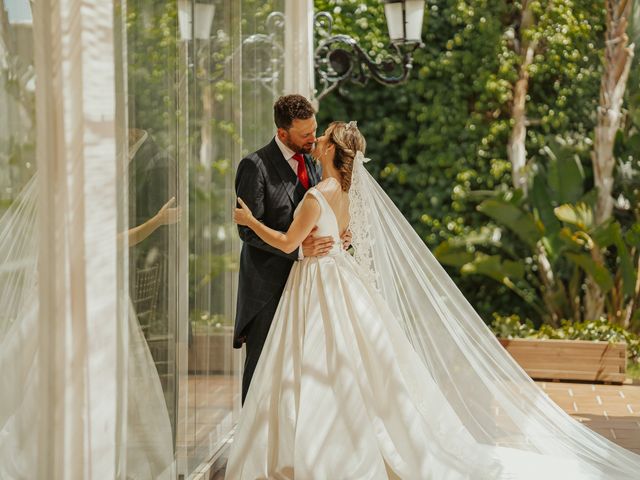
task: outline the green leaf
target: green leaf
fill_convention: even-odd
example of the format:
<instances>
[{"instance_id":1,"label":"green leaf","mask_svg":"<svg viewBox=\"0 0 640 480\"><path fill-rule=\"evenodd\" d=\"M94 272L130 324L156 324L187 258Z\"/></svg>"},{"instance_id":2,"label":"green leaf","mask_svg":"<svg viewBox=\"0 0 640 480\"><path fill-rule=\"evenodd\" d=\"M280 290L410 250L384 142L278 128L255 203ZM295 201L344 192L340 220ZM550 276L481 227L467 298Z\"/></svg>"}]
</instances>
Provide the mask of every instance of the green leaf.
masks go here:
<instances>
[{"instance_id":1,"label":"green leaf","mask_svg":"<svg viewBox=\"0 0 640 480\"><path fill-rule=\"evenodd\" d=\"M453 247L447 240L436 247L433 251L433 253L437 260L442 264L460 268L467 263L471 262L474 258L474 254L466 251L465 249Z\"/></svg>"},{"instance_id":2,"label":"green leaf","mask_svg":"<svg viewBox=\"0 0 640 480\"><path fill-rule=\"evenodd\" d=\"M548 258L551 262L553 264L560 254L562 247L564 243L561 237L561 230L551 235L547 235L541 238L541 242L543 247L547 254Z\"/></svg>"},{"instance_id":3,"label":"green leaf","mask_svg":"<svg viewBox=\"0 0 640 480\"><path fill-rule=\"evenodd\" d=\"M637 274L632 257L623 239L621 231L621 225L616 221L611 224L611 227L614 232L614 236L618 259L619 258L621 275L623 280L623 290L624 294L630 296L634 294Z\"/></svg>"},{"instance_id":4,"label":"green leaf","mask_svg":"<svg viewBox=\"0 0 640 480\"><path fill-rule=\"evenodd\" d=\"M562 226L554 214L552 202L550 202L549 193L546 183L546 176L541 172L540 172L534 176L531 189L529 193L529 198L533 207L534 214L537 216L544 226L546 234L558 232Z\"/></svg>"},{"instance_id":5,"label":"green leaf","mask_svg":"<svg viewBox=\"0 0 640 480\"><path fill-rule=\"evenodd\" d=\"M635 291L636 275L636 271L630 254L625 244L621 242L617 250L623 282L623 290L624 294L629 296L633 295Z\"/></svg>"},{"instance_id":6,"label":"green leaf","mask_svg":"<svg viewBox=\"0 0 640 480\"><path fill-rule=\"evenodd\" d=\"M498 199L489 199L482 202L477 208L481 212L508 228L533 249L542 236L543 227L535 220L531 214L514 205Z\"/></svg>"},{"instance_id":7,"label":"green leaf","mask_svg":"<svg viewBox=\"0 0 640 480\"><path fill-rule=\"evenodd\" d=\"M640 247L640 223L636 223L632 225L631 229L628 230L625 235L625 242L629 245L633 247Z\"/></svg>"},{"instance_id":8,"label":"green leaf","mask_svg":"<svg viewBox=\"0 0 640 480\"><path fill-rule=\"evenodd\" d=\"M584 192L584 172L579 158L570 148L555 145L555 146L544 148L554 148L553 155L550 155L550 159L547 174L551 197L550 199L559 203L572 203L578 201Z\"/></svg>"},{"instance_id":9,"label":"green leaf","mask_svg":"<svg viewBox=\"0 0 640 480\"><path fill-rule=\"evenodd\" d=\"M502 283L507 279L514 280L520 280L524 278L525 271L523 263L508 260L504 260L498 255L487 255L478 253L472 261L466 264L460 269L463 274L482 274Z\"/></svg>"},{"instance_id":10,"label":"green leaf","mask_svg":"<svg viewBox=\"0 0 640 480\"><path fill-rule=\"evenodd\" d=\"M615 225L618 222L607 222L604 224L599 226L591 232L591 237L596 244L601 248L605 248L615 244L620 236L619 225L617 231Z\"/></svg>"},{"instance_id":11,"label":"green leaf","mask_svg":"<svg viewBox=\"0 0 640 480\"><path fill-rule=\"evenodd\" d=\"M466 198L471 201L475 202L479 202L484 200L488 198L494 198L499 196L503 193L492 190L474 190L466 193Z\"/></svg>"},{"instance_id":12,"label":"green leaf","mask_svg":"<svg viewBox=\"0 0 640 480\"><path fill-rule=\"evenodd\" d=\"M617 257L623 282L623 292L627 295L633 295L635 289L636 277L636 273L632 257L623 238L620 223L617 221L611 221L599 227L593 232L591 236L595 243L601 248L605 248L614 245L617 251Z\"/></svg>"},{"instance_id":13,"label":"green leaf","mask_svg":"<svg viewBox=\"0 0 640 480\"><path fill-rule=\"evenodd\" d=\"M611 276L607 269L602 265L595 262L589 255L580 253L566 252L565 255L574 263L584 270L594 280L604 293L608 292L613 286L613 281Z\"/></svg>"}]
</instances>

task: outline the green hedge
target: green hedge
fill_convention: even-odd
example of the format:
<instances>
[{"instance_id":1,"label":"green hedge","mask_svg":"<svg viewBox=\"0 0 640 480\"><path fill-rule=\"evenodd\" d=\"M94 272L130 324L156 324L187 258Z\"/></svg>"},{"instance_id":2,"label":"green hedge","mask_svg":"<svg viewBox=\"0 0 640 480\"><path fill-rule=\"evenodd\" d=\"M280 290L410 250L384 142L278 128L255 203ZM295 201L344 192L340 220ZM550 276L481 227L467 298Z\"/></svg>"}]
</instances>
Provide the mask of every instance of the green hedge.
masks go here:
<instances>
[{"instance_id":1,"label":"green hedge","mask_svg":"<svg viewBox=\"0 0 640 480\"><path fill-rule=\"evenodd\" d=\"M408 82L393 89L370 81L364 88L353 84L322 99L318 116L321 129L334 119L357 120L368 141L368 154L373 160L368 166L429 247L433 248L445 240L474 232L491 223L477 209L469 194L474 191L504 189L511 183L506 147L511 126L510 107L513 86L518 74L519 57L515 54L513 38L519 36L520 4L479 0L428 0L423 31L424 48L418 49L414 56L414 69ZM601 1L557 1L532 3L539 24L530 35L539 39L541 46L530 69L531 81L527 111L532 123L528 130L527 149L534 155L549 135L588 139L593 129L600 78L601 63L599 56L602 39L604 13ZM316 11L327 10L335 15L334 33L351 34L375 57L389 41L381 1L315 0ZM476 276L462 276L452 267L449 272L470 301L488 323L494 310L504 315L515 313L525 318L536 318L536 311L505 286ZM584 168L589 169L587 156Z\"/></svg>"}]
</instances>

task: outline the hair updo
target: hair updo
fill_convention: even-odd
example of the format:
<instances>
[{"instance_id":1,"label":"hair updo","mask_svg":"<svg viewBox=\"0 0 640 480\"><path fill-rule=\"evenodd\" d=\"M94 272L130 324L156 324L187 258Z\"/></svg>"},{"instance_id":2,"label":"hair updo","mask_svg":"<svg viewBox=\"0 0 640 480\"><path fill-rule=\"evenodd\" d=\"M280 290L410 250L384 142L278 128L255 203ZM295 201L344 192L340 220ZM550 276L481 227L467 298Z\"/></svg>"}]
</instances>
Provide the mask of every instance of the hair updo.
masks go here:
<instances>
[{"instance_id":1,"label":"hair updo","mask_svg":"<svg viewBox=\"0 0 640 480\"><path fill-rule=\"evenodd\" d=\"M366 141L354 122L347 123L337 121L331 123L326 130L326 134L330 142L335 145L335 154L333 162L334 166L340 173L341 178L340 183L343 191L348 192L351 185L354 160L357 151L361 151L364 155L366 147Z\"/></svg>"}]
</instances>

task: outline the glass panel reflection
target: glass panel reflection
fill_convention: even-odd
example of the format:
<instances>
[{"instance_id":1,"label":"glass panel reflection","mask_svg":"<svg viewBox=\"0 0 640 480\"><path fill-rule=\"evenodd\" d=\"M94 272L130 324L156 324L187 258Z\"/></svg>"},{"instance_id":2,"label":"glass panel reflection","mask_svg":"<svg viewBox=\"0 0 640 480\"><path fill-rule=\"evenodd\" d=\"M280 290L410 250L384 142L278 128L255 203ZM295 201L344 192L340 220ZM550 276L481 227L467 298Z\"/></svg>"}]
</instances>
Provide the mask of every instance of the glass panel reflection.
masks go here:
<instances>
[{"instance_id":1,"label":"glass panel reflection","mask_svg":"<svg viewBox=\"0 0 640 480\"><path fill-rule=\"evenodd\" d=\"M33 28L29 4L27 0L22 1L0 2L0 215L5 211L34 174L36 165L35 150L36 134L35 101L35 76L33 46Z\"/></svg>"},{"instance_id":2,"label":"glass panel reflection","mask_svg":"<svg viewBox=\"0 0 640 480\"><path fill-rule=\"evenodd\" d=\"M126 6L126 45L128 132L129 163L127 200L130 229L152 222L159 223L142 239L129 247L129 287L136 318L148 344L162 384L175 447L178 474L187 477L208 463L224 446L238 417L240 403L241 351L232 348L239 241L229 208L235 200L234 186L235 168L242 155L269 141L273 135L272 104L282 89L284 26L282 20L283 0L265 3L254 0L186 0L162 1L130 0Z\"/></svg>"},{"instance_id":3,"label":"glass panel reflection","mask_svg":"<svg viewBox=\"0 0 640 480\"><path fill-rule=\"evenodd\" d=\"M126 173L128 188L123 193L126 197L128 225L128 249L129 293L131 300L130 314L136 321L129 321L129 380L126 478L175 478L175 473L165 467L174 460L177 419L177 368L176 355L179 329L177 275L180 247L178 240L179 221L184 217L180 197L181 190L179 185L180 139L178 108L179 94L176 81L180 56L177 28L177 6L174 2L127 1L124 14L126 46L126 80L121 99L126 105L128 151Z\"/></svg>"},{"instance_id":4,"label":"glass panel reflection","mask_svg":"<svg viewBox=\"0 0 640 480\"><path fill-rule=\"evenodd\" d=\"M239 370L238 353L232 349L235 262L234 247L236 240L229 208L233 200L233 160L240 155L240 133L241 129L239 67L240 3L229 0L215 2L215 12L208 26L199 15L208 8L207 2L190 3L196 22L191 23L192 31L186 37L195 39L189 42L189 120L190 142L189 183L189 316L191 331L188 348L188 400L186 448L188 452L190 471L205 462L222 447L236 420Z\"/></svg>"}]
</instances>

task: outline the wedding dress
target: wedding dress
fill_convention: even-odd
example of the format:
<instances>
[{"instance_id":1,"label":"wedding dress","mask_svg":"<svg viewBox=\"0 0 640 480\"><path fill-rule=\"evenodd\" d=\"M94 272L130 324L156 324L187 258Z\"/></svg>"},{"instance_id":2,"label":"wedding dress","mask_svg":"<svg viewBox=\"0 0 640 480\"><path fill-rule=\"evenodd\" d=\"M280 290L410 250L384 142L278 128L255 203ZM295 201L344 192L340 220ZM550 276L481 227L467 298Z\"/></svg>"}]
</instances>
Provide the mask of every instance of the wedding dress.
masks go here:
<instances>
[{"instance_id":1,"label":"wedding dress","mask_svg":"<svg viewBox=\"0 0 640 480\"><path fill-rule=\"evenodd\" d=\"M37 471L38 453L38 434L41 423L39 404L42 395L39 369L37 251L37 179L35 175L9 209L0 219L0 479L32 479ZM173 480L175 476L172 431L162 388L156 368L130 299L127 318L128 346L126 386L127 398L126 453L118 459L118 477L134 480Z\"/></svg>"},{"instance_id":2,"label":"wedding dress","mask_svg":"<svg viewBox=\"0 0 640 480\"><path fill-rule=\"evenodd\" d=\"M317 235L334 237L334 245L328 256L307 258L294 264L268 334L236 429L227 464L227 480L281 479L328 480L387 479L425 480L474 479L608 479L637 479L640 471L640 457L600 437L565 414L526 375L507 354L365 168L362 153L358 153L350 196L351 225L355 257L342 250L337 216L321 190L310 188L303 202L313 195L321 207Z\"/></svg>"}]
</instances>

